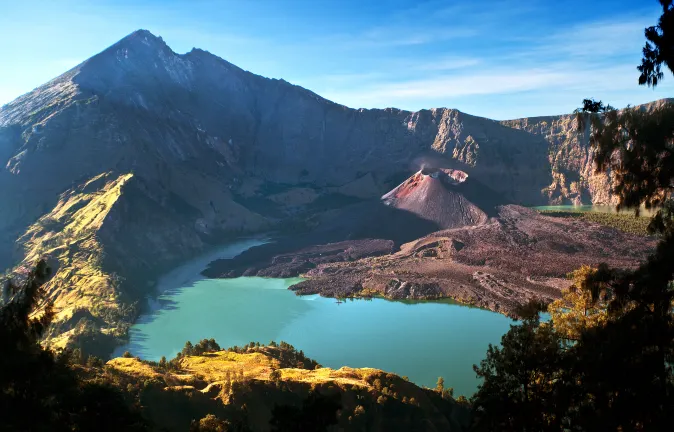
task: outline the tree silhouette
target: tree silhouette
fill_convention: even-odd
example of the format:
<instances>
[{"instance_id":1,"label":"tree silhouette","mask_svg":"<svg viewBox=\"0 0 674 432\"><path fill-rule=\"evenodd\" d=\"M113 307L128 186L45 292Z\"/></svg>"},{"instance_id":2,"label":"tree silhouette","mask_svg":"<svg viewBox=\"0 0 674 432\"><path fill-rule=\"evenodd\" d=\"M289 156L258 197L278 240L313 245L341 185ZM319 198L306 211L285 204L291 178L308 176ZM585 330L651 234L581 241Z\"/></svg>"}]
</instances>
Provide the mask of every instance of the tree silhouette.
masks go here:
<instances>
[{"instance_id":1,"label":"tree silhouette","mask_svg":"<svg viewBox=\"0 0 674 432\"><path fill-rule=\"evenodd\" d=\"M338 424L337 415L338 410L342 407L339 394L329 395L322 394L317 391L312 391L304 401L301 408L290 405L277 405L272 412L272 418L270 422L273 431L279 431L314 432L327 431L330 426Z\"/></svg>"},{"instance_id":2,"label":"tree silhouette","mask_svg":"<svg viewBox=\"0 0 674 432\"><path fill-rule=\"evenodd\" d=\"M474 418L474 431L534 431L561 430L561 418L557 410L565 411L557 396L557 387L554 383L560 372L564 359L564 353L559 335L548 325L540 325L538 314L531 314L524 319L522 324L513 326L502 338L501 347L489 346L486 359L473 369L483 382L472 399Z\"/></svg>"},{"instance_id":3,"label":"tree silhouette","mask_svg":"<svg viewBox=\"0 0 674 432\"><path fill-rule=\"evenodd\" d=\"M0 414L0 430L15 431L96 431L146 430L146 424L138 414L130 410L121 393L104 383L90 382L80 379L69 366L71 355L56 355L50 350L44 348L39 344L54 316L52 304L47 300L43 285L49 277L49 268L41 259L20 284L9 282L5 288L5 296L8 300L0 310Z\"/></svg>"},{"instance_id":4,"label":"tree silhouette","mask_svg":"<svg viewBox=\"0 0 674 432\"><path fill-rule=\"evenodd\" d=\"M667 102L650 107L618 109L587 98L577 113L579 133L589 133L598 172L611 172L615 181L612 190L619 200L617 208L633 208L638 216L640 206L656 211L648 229L661 238L654 253L636 270L621 270L602 265L595 269L583 268L576 272L573 289L568 291L563 299L552 305L552 325L540 323L528 316L521 325L515 326L503 337L502 348L490 347L486 358L475 371L485 380L473 399L476 430L664 431L673 429L674 421L674 310L674 202L674 106ZM674 73L674 9L670 0L661 0L663 13L657 26L646 29L646 43L638 83L656 86L663 78L662 63Z\"/></svg>"},{"instance_id":5,"label":"tree silhouette","mask_svg":"<svg viewBox=\"0 0 674 432\"><path fill-rule=\"evenodd\" d=\"M674 190L674 106L667 102L650 110L630 108L621 111L586 105L578 113L579 127L582 132L590 128L590 141L596 150L595 158L598 172L612 171L617 181L613 191L619 199L618 208L634 208L637 216L641 205L657 211L648 229L661 237L654 254L634 272L606 268L585 280L585 288L596 302L603 291L608 299L608 324L584 335L577 349L588 360L583 376L587 385L595 386L590 409L596 412L612 412L613 418L605 417L606 422L621 419L616 425L624 428L661 427L674 424L674 377L672 367L674 359L674 217L672 194ZM663 11L657 26L647 28L639 83L655 87L663 78L662 63L674 73L674 10L671 0L661 0ZM619 359L608 360L607 352L619 353ZM623 412L629 406L629 415Z\"/></svg>"},{"instance_id":6,"label":"tree silhouette","mask_svg":"<svg viewBox=\"0 0 674 432\"><path fill-rule=\"evenodd\" d=\"M660 66L664 63L670 71L674 73L674 8L672 0L660 0L663 10L662 14L657 25L649 27L645 29L645 36L647 41L643 49L643 55L642 62L638 69L641 73L639 80L639 85L657 86L664 76Z\"/></svg>"}]
</instances>

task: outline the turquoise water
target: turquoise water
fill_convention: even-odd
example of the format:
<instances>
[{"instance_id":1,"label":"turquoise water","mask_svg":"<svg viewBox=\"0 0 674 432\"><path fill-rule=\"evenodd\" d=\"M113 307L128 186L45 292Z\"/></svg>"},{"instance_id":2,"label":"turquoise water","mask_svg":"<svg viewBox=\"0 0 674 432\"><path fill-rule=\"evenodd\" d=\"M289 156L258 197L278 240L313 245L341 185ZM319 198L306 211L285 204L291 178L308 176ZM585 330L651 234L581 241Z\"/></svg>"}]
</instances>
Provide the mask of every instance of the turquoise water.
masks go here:
<instances>
[{"instance_id":1,"label":"turquoise water","mask_svg":"<svg viewBox=\"0 0 674 432\"><path fill-rule=\"evenodd\" d=\"M532 208L539 210L546 210L567 211L590 212L612 213L616 213L616 209L615 206L601 205L576 205L578 206L570 205L549 205L547 206L537 206ZM640 214L642 216L651 216L652 213L642 207ZM619 212L625 214L633 214L634 210L632 209L626 209Z\"/></svg>"},{"instance_id":2,"label":"turquoise water","mask_svg":"<svg viewBox=\"0 0 674 432\"><path fill-rule=\"evenodd\" d=\"M484 357L489 343L497 344L512 322L505 316L481 309L454 304L450 301L434 302L396 302L383 299L338 301L318 296L298 296L286 288L300 279L271 279L255 277L244 277L233 279L203 279L197 275L203 260L191 263L173 272L161 281L166 291L153 302L152 312L143 315L131 329L129 345L118 348L117 356L126 350L145 359L158 360L161 356L174 357L188 339L194 342L204 338L214 338L223 347L245 344L252 341L267 343L272 340L289 342L324 366L336 368L343 366L378 368L405 376L417 384L433 387L439 376L444 376L446 385L454 387L456 395L471 395L476 389L478 381L471 367ZM220 252L220 256L231 256L238 249L254 245L256 241L247 241Z\"/></svg>"}]
</instances>

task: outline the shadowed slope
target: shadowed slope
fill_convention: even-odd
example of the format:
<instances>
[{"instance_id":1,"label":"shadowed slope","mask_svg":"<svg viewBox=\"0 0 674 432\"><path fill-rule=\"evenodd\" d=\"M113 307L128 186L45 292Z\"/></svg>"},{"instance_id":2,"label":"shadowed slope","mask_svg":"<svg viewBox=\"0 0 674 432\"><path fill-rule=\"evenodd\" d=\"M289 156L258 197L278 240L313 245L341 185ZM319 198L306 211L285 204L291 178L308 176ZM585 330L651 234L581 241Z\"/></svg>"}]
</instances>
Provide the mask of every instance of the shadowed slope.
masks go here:
<instances>
[{"instance_id":1,"label":"shadowed slope","mask_svg":"<svg viewBox=\"0 0 674 432\"><path fill-rule=\"evenodd\" d=\"M467 180L468 175L462 171L443 169L422 169L393 190L382 197L385 204L399 209L408 211L422 218L433 222L441 229L446 229L469 225L477 225L486 222L487 214L464 197L458 190L458 186Z\"/></svg>"}]
</instances>

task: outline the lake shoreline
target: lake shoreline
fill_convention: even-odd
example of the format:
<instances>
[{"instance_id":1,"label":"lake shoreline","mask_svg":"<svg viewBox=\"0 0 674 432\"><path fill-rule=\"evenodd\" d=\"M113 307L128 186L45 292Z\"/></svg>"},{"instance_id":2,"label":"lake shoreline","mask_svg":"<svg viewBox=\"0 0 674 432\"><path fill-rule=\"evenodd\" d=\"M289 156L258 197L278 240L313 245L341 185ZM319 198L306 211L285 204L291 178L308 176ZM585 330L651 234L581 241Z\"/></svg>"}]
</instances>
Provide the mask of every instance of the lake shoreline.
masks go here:
<instances>
[{"instance_id":1,"label":"lake shoreline","mask_svg":"<svg viewBox=\"0 0 674 432\"><path fill-rule=\"evenodd\" d=\"M472 366L482 359L489 344L497 344L512 322L502 315L445 301L409 302L376 298L368 300L356 299L345 302L319 296L297 296L287 288L297 280L255 277L228 279L202 279L179 288L166 291L159 298L161 308L141 317L131 329L129 343L119 348L116 357L128 350L134 356L155 361L164 356L170 358L183 348L185 342L214 338L222 347L241 346L253 341L265 344L272 340L289 342L326 367L337 369L343 366L376 368L409 377L416 384L432 387L440 375L455 388L457 393L468 396L474 392L478 381L472 375Z\"/></svg>"},{"instance_id":2,"label":"lake shoreline","mask_svg":"<svg viewBox=\"0 0 674 432\"><path fill-rule=\"evenodd\" d=\"M203 274L213 278L231 278L241 276L286 277L302 276L306 279L291 287L298 294L319 294L325 297L339 298L380 296L393 300L415 299L430 300L449 298L461 303L476 306L516 318L520 306L533 299L548 302L560 297L562 289L568 285L566 274L584 265L597 265L603 261L617 268L633 268L651 252L654 241L623 232L589 221L555 217L522 206L508 205L499 208L499 215L482 225L456 228L432 233L398 247L389 239L359 239L320 244L309 244L307 239L279 239L275 244L251 249L232 259L214 261Z\"/></svg>"}]
</instances>

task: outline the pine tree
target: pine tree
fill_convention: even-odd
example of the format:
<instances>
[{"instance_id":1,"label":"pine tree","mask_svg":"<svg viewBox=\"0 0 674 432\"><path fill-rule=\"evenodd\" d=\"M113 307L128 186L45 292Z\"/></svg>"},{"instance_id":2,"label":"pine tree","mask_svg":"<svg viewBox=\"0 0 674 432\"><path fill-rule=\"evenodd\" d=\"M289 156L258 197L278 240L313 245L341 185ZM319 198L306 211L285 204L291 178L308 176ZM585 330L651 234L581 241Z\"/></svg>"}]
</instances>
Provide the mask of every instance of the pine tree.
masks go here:
<instances>
[{"instance_id":1,"label":"pine tree","mask_svg":"<svg viewBox=\"0 0 674 432\"><path fill-rule=\"evenodd\" d=\"M442 393L444 389L444 379L443 377L439 377L436 384L436 391Z\"/></svg>"},{"instance_id":2,"label":"pine tree","mask_svg":"<svg viewBox=\"0 0 674 432\"><path fill-rule=\"evenodd\" d=\"M60 356L40 344L54 316L51 304L47 299L43 285L48 279L50 273L45 261L40 260L20 285L10 282L6 288L8 302L0 308L0 402L1 411L0 430L44 430L57 431L90 430L110 431L125 430L134 431L147 429L146 424L138 414L130 410L119 391L101 383L85 381L75 374L70 365L73 360L81 362L81 352L65 352ZM101 367L101 361L90 356L86 363L90 367Z\"/></svg>"},{"instance_id":3,"label":"pine tree","mask_svg":"<svg viewBox=\"0 0 674 432\"><path fill-rule=\"evenodd\" d=\"M618 209L633 208L638 216L640 206L656 211L649 228L660 240L654 253L637 270L612 269L605 265L581 268L573 275L574 283L561 300L551 304L552 324L542 324L529 315L502 338L502 348L489 347L487 358L474 370L485 380L472 400L476 430L527 431L567 430L580 431L658 431L671 430L674 420L674 241L674 106L667 102L647 109L633 108L618 110L600 101L586 99L577 113L579 133L589 133L598 172L610 172L615 180L613 192L619 200ZM671 0L661 0L663 13L657 26L646 29L646 43L638 83L656 87L663 78L662 63L674 72L674 8Z\"/></svg>"},{"instance_id":4,"label":"pine tree","mask_svg":"<svg viewBox=\"0 0 674 432\"><path fill-rule=\"evenodd\" d=\"M588 266L583 266L568 275L572 282L570 287L564 290L562 297L552 302L548 307L555 329L562 336L571 341L579 340L581 333L592 327L602 326L606 323L608 315L606 302L601 296L597 299L593 298L592 294L587 288L587 281L597 274L599 270Z\"/></svg>"},{"instance_id":5,"label":"pine tree","mask_svg":"<svg viewBox=\"0 0 674 432\"><path fill-rule=\"evenodd\" d=\"M475 430L496 431L537 431L560 430L560 416L556 411L563 406L558 398L554 383L563 362L564 354L559 336L549 325L541 325L537 314L525 318L522 324L513 326L502 338L501 347L489 346L486 359L474 368L476 375L484 380L472 400Z\"/></svg>"}]
</instances>

